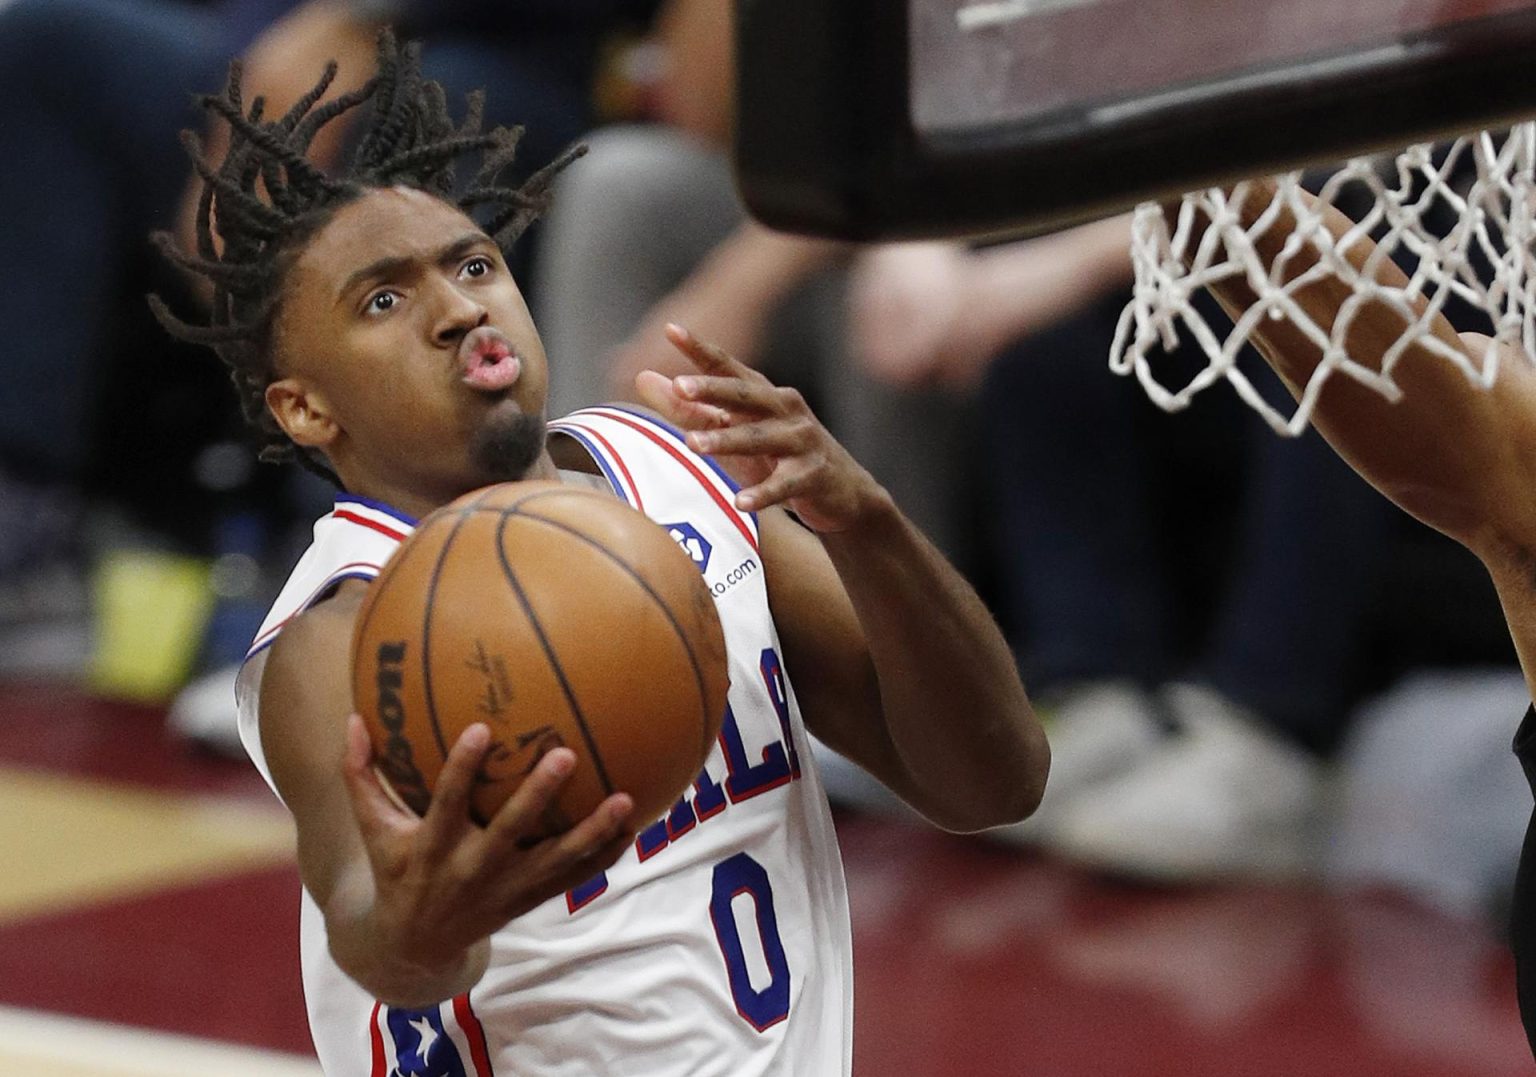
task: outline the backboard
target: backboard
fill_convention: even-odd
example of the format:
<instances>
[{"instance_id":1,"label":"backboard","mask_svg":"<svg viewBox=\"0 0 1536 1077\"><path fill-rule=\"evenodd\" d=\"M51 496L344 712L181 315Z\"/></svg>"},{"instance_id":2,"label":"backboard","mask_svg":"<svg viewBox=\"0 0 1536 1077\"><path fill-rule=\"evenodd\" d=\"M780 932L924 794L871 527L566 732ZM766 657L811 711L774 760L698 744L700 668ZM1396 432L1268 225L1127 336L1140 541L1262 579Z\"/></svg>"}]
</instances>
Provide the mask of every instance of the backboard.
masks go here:
<instances>
[{"instance_id":1,"label":"backboard","mask_svg":"<svg viewBox=\"0 0 1536 1077\"><path fill-rule=\"evenodd\" d=\"M773 228L854 239L1044 231L1206 185L1507 123L1536 115L1536 0L736 0L738 77L737 172L748 209Z\"/></svg>"}]
</instances>

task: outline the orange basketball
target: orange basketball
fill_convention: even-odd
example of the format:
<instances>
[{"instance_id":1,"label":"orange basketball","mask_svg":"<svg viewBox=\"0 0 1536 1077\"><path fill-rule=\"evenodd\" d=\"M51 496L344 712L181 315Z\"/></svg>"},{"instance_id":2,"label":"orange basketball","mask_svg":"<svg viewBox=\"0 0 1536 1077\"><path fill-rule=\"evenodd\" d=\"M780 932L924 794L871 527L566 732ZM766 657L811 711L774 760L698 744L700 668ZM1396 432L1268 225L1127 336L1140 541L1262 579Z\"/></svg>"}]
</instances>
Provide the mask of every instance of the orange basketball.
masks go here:
<instances>
[{"instance_id":1,"label":"orange basketball","mask_svg":"<svg viewBox=\"0 0 1536 1077\"><path fill-rule=\"evenodd\" d=\"M574 749L579 761L545 820L548 834L568 829L615 791L634 797L633 823L644 825L664 813L697 776L722 724L728 680L724 638L714 603L696 566L664 529L610 495L550 481L501 484L474 492L429 515L385 566L359 611L353 639L353 699L370 730L380 771L407 806L423 813L448 751L464 728L480 720L489 724L493 738L472 795L472 813L484 824L548 750L561 745Z\"/></svg>"}]
</instances>

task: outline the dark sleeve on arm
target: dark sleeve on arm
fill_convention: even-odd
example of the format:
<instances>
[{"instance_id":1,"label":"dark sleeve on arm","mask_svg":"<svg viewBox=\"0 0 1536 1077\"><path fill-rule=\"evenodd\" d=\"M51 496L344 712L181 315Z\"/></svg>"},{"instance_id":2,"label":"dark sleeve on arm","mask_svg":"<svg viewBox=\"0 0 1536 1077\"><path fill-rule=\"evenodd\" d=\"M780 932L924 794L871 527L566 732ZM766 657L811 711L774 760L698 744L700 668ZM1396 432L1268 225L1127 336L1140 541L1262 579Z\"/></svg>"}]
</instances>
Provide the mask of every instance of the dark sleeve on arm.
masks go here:
<instances>
[{"instance_id":1,"label":"dark sleeve on arm","mask_svg":"<svg viewBox=\"0 0 1536 1077\"><path fill-rule=\"evenodd\" d=\"M1510 938L1516 964L1518 1001L1522 1020L1532 1051L1536 1055L1536 815L1534 813L1526 834L1516 875L1511 913ZM1513 747L1532 789L1536 795L1536 706L1527 712L1516 734Z\"/></svg>"}]
</instances>

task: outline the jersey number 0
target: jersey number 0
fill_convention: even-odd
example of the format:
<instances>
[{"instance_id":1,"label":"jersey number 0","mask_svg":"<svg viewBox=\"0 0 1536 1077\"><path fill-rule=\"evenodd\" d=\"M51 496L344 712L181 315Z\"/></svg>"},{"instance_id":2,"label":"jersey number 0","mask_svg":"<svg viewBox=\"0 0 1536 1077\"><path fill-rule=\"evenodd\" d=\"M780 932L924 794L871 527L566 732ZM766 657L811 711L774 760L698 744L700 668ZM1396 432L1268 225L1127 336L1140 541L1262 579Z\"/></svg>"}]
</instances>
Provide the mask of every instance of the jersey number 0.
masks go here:
<instances>
[{"instance_id":1,"label":"jersey number 0","mask_svg":"<svg viewBox=\"0 0 1536 1077\"><path fill-rule=\"evenodd\" d=\"M719 862L713 870L710 915L728 974L730 988L738 1013L760 1033L785 1019L789 1013L791 974L777 925L771 884L766 870L746 852L739 852ZM736 909L738 898L750 901L758 942L767 973L767 984L754 987Z\"/></svg>"}]
</instances>

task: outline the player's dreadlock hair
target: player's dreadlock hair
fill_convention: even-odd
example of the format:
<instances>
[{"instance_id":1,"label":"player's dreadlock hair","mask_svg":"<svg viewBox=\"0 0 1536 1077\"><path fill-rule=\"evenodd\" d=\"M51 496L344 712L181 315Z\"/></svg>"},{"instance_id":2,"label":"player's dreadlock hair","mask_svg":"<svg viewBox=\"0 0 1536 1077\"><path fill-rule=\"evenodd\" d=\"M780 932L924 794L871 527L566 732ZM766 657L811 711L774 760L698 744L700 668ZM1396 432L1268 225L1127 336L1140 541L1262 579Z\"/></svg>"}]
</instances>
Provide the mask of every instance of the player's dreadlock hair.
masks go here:
<instances>
[{"instance_id":1,"label":"player's dreadlock hair","mask_svg":"<svg viewBox=\"0 0 1536 1077\"><path fill-rule=\"evenodd\" d=\"M184 253L167 231L150 237L165 257L188 273L206 278L213 286L210 324L192 325L174 316L157 294L148 297L157 319L175 338L212 347L229 369L245 417L260 437L259 459L275 463L292 459L336 483L336 477L314 454L298 451L266 409L264 393L276 376L271 334L286 273L303 247L338 210L370 189L404 184L436 195L468 212L490 206L484 229L505 251L546 207L552 178L585 150L574 146L517 187L504 185L498 177L513 162L522 127L481 132L484 96L479 90L468 97L466 118L457 127L451 120L442 86L421 76L419 43L400 45L386 28L379 37L377 74L365 86L316 108L337 73L332 62L314 87L281 118L266 121L262 97L243 105L240 62L232 62L223 94L198 97L198 104L230 125L230 146L221 166L210 163L195 132L182 131L182 141L204 183L197 209L197 253ZM307 149L323 125L371 100L371 116L346 173L331 178L306 158ZM456 161L479 152L481 165L466 189L456 193ZM222 251L214 243L215 220Z\"/></svg>"}]
</instances>

